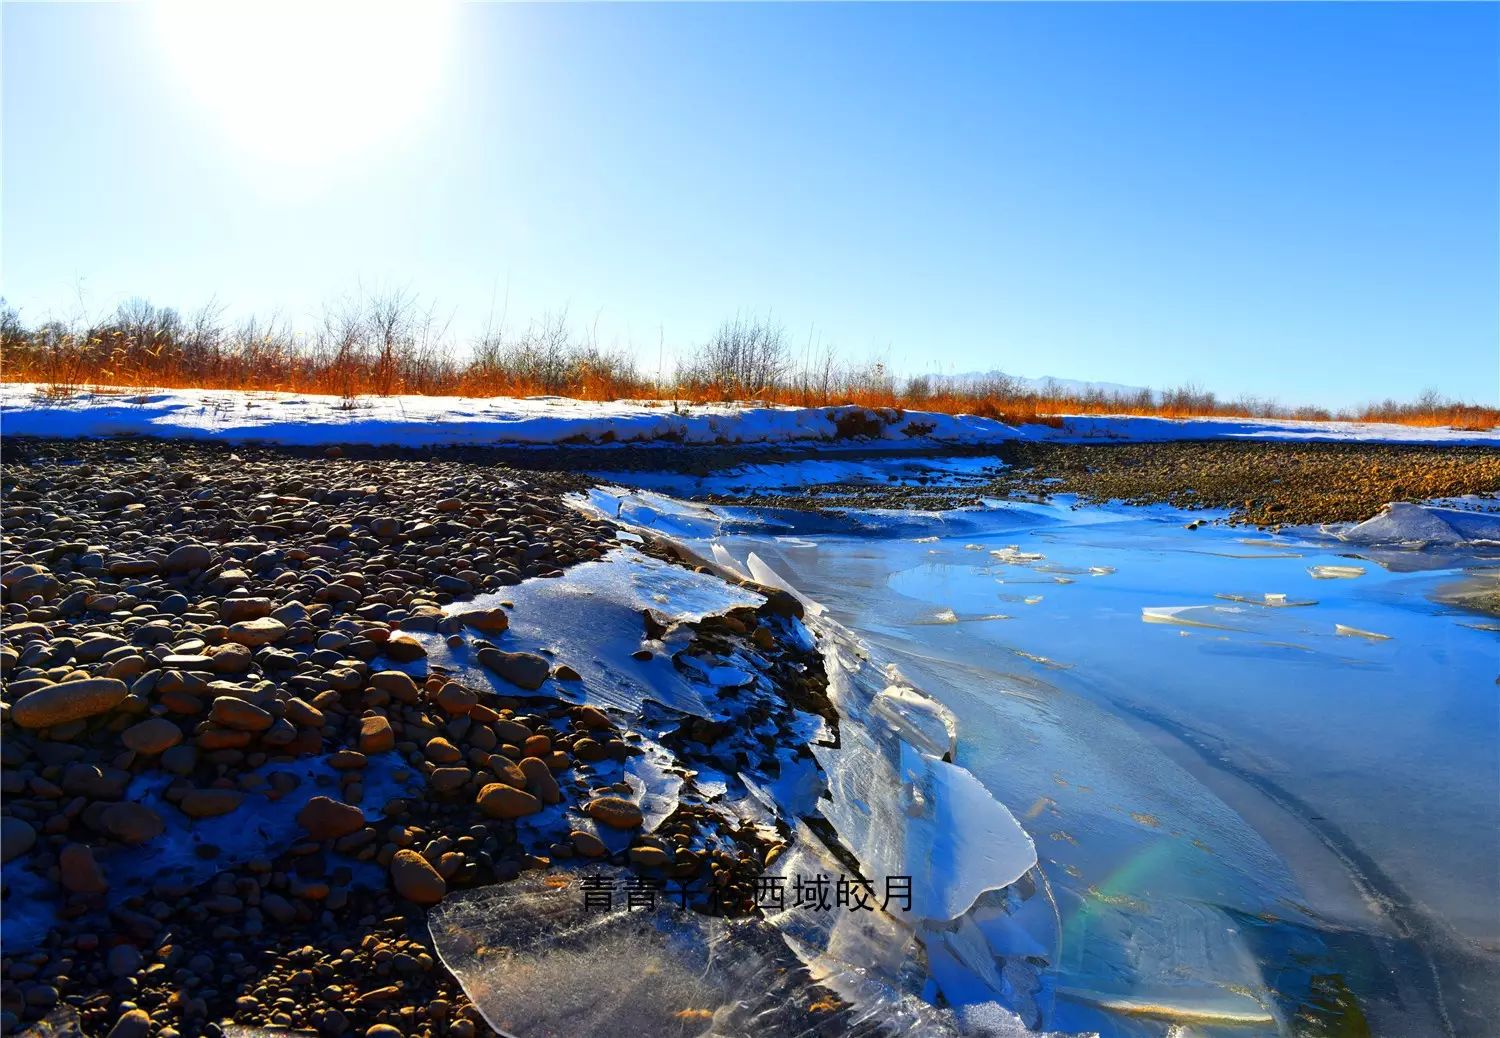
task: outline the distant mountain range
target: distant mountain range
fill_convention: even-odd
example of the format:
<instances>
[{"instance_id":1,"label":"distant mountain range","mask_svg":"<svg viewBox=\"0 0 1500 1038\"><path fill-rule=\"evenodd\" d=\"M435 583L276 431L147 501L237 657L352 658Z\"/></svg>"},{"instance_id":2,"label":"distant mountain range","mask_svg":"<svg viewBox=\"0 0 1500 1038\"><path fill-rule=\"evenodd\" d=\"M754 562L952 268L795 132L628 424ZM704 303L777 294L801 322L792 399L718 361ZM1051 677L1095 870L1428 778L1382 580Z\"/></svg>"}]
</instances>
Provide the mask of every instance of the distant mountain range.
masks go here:
<instances>
[{"instance_id":1,"label":"distant mountain range","mask_svg":"<svg viewBox=\"0 0 1500 1038\"><path fill-rule=\"evenodd\" d=\"M934 383L964 384L990 379L1008 379L1020 389L1043 394L1050 393L1077 396L1098 392L1108 395L1138 395L1145 387L1102 381L1094 381L1060 378L1045 376L1035 378L1013 375L997 370L930 376Z\"/></svg>"}]
</instances>

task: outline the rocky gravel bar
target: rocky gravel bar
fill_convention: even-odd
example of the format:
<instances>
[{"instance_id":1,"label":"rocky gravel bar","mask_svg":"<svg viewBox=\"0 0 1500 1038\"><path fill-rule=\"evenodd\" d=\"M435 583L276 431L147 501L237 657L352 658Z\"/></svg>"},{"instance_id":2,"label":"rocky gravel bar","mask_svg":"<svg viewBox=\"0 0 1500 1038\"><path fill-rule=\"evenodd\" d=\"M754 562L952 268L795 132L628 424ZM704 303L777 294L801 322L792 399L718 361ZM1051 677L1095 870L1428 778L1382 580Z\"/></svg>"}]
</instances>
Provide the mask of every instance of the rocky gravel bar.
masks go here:
<instances>
[{"instance_id":1,"label":"rocky gravel bar","mask_svg":"<svg viewBox=\"0 0 1500 1038\"><path fill-rule=\"evenodd\" d=\"M0 1033L79 1033L117 1038L232 1033L247 1026L326 1035L473 1035L489 1028L437 957L425 922L427 909L460 888L487 886L583 857L658 876L706 878L716 897L700 911L752 912L754 879L781 848L775 836L686 803L647 835L639 809L598 773L641 752L627 719L546 693L543 683L577 679L565 661L494 648L509 622L505 608L449 616L453 604L532 579L557 578L616 547L615 529L563 503L586 479L570 471L520 470L491 455L263 448L152 441L59 441L7 438L3 462L3 701L0 712L6 922L46 921L24 944L8 940L0 964ZM661 741L682 758L739 767L782 749L745 733L798 707L831 717L817 654L795 644L787 625L801 607L786 593L763 589L764 607L741 606L692 624L693 652L749 651L766 662L770 699L743 691L734 723L688 719ZM293 837L238 855L201 835L230 818L253 832L259 815L284 797L304 798ZM418 631L473 645L502 680L502 691L470 688L426 666ZM540 846L524 837L517 821L560 802L631 838L627 850L612 852L582 829ZM804 1010L821 1031L839 1033L839 1002L809 985ZM167 858L141 881L138 860L162 845L190 847L196 871ZM421 792L394 797L375 792L377 762ZM674 622L646 611L644 638Z\"/></svg>"},{"instance_id":2,"label":"rocky gravel bar","mask_svg":"<svg viewBox=\"0 0 1500 1038\"><path fill-rule=\"evenodd\" d=\"M1322 443L1183 441L1159 443L1111 444L1014 443L995 448L943 452L947 455L994 457L998 464L987 484L946 486L938 479L927 485L826 484L790 494L706 495L700 499L715 504L754 504L801 509L882 508L940 510L976 504L983 498L1045 499L1065 493L1089 502L1166 503L1178 508L1227 510L1229 522L1266 527L1360 521L1372 517L1391 501L1420 502L1463 495L1500 496L1500 449L1485 447L1432 447L1374 443ZM727 453L673 462L686 473L713 472L732 461ZM652 461L637 454L633 459L614 461L613 468L651 467ZM740 456L758 463L789 459L789 454Z\"/></svg>"}]
</instances>

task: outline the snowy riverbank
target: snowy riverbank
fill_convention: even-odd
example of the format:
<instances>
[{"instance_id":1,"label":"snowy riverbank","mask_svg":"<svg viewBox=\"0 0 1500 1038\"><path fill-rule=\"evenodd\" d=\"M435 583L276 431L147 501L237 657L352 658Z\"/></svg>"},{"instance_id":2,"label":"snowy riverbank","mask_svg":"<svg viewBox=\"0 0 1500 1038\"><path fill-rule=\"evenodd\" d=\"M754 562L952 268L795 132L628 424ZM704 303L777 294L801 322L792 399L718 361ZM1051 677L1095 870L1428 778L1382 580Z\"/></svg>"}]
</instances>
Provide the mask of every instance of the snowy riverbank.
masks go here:
<instances>
[{"instance_id":1,"label":"snowy riverbank","mask_svg":"<svg viewBox=\"0 0 1500 1038\"><path fill-rule=\"evenodd\" d=\"M900 447L1000 444L1019 440L1070 443L1194 440L1273 440L1311 442L1365 442L1500 446L1500 431L1470 431L1389 424L1222 418L1172 419L1136 416L1062 416L1059 425L1011 425L978 416L852 406L800 408L743 404L681 405L653 401L589 402L555 397L486 399L416 396L347 400L334 396L239 391L95 389L55 397L36 384L13 383L0 386L0 434L66 437L143 436L294 445L507 446L579 444L814 444Z\"/></svg>"}]
</instances>

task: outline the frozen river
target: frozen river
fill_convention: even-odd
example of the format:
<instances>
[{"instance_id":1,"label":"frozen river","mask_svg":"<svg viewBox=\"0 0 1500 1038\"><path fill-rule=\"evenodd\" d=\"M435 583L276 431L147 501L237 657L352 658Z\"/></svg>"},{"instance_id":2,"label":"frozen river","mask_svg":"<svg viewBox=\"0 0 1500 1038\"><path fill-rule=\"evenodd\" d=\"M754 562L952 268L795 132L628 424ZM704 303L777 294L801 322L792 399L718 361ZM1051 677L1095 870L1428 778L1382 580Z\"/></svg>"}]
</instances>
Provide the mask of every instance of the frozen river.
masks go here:
<instances>
[{"instance_id":1,"label":"frozen river","mask_svg":"<svg viewBox=\"0 0 1500 1038\"><path fill-rule=\"evenodd\" d=\"M1052 996L1046 1026L1111 1034L1486 1034L1494 1017L1500 925L1500 715L1497 710L1498 635L1482 618L1433 603L1433 590L1495 560L1476 554L1362 550L1311 532L1279 535L1191 521L1204 513L996 502L963 512L814 514L775 509L715 509L710 521L669 531L705 550L715 543L739 560L754 552L959 718L958 758L1029 830L1058 905L1060 936L1046 968Z\"/></svg>"}]
</instances>

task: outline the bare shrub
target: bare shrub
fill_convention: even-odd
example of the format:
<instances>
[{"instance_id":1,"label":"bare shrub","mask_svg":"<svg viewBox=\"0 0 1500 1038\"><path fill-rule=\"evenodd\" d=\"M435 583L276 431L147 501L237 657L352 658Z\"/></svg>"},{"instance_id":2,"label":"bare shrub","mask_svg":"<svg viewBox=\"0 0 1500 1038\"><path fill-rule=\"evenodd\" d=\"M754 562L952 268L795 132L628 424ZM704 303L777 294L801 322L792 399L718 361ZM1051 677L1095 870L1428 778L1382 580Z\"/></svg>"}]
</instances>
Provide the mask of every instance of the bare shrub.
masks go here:
<instances>
[{"instance_id":1,"label":"bare shrub","mask_svg":"<svg viewBox=\"0 0 1500 1038\"><path fill-rule=\"evenodd\" d=\"M431 304L405 290L380 294L356 294L325 307L317 324L304 335L280 315L226 325L224 307L213 301L188 315L133 298L100 317L77 316L29 325L15 307L0 299L0 379L40 384L44 393L68 394L83 386L278 390L338 395L349 408L361 397L406 393L490 396L560 395L596 400L638 397L697 400L755 399L809 407L840 403L975 414L1014 424L1059 421L1056 415L1117 413L1182 417L1205 415L1359 420L1478 429L1500 427L1500 409L1449 400L1431 388L1409 402L1388 400L1336 413L1322 407L1291 407L1248 395L1227 402L1197 385L1114 394L1095 387L1075 392L1053 381L1035 388L1000 372L963 378L928 375L899 379L883 357L849 365L813 332L795 363L782 328L769 317L737 315L679 363L672 381L642 377L630 350L601 348L594 333L576 335L566 310L543 315L516 337L488 331L460 353Z\"/></svg>"},{"instance_id":2,"label":"bare shrub","mask_svg":"<svg viewBox=\"0 0 1500 1038\"><path fill-rule=\"evenodd\" d=\"M789 365L789 353L783 328L768 317L737 315L731 320L724 322L710 339L700 347L689 362L679 365L678 383L695 391L716 395L726 400L756 398L780 387Z\"/></svg>"}]
</instances>

